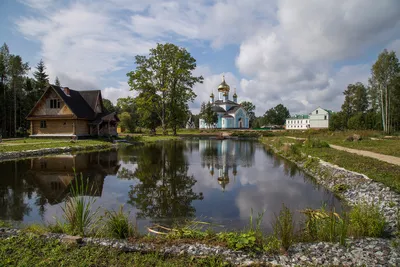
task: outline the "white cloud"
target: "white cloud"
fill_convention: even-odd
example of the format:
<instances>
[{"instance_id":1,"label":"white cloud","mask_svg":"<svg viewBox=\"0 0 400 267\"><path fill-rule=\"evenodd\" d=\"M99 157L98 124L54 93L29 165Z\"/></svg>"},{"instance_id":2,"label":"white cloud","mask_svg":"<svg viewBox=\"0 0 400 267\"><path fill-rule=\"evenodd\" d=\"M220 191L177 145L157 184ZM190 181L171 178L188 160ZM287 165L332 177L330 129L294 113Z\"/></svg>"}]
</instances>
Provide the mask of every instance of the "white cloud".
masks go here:
<instances>
[{"instance_id":1,"label":"white cloud","mask_svg":"<svg viewBox=\"0 0 400 267\"><path fill-rule=\"evenodd\" d=\"M239 52L236 56L236 67L243 76L235 76L231 73L226 74L227 82L238 89L239 101L248 100L256 104L258 115L281 102L293 112L308 112L317 105L336 110L340 108L342 92L349 82L365 81L370 72L368 65L360 65L357 60L367 55L371 49L389 48L399 52L400 1L396 0L379 1L367 0L339 0L334 2L314 0L253 0L249 1L233 0L216 1L202 0L187 1L179 0L164 1L152 0L147 1L109 0L91 1L77 0L65 3L53 0L20 0L35 10L35 16L18 18L16 22L21 33L27 38L39 41L41 45L41 55L46 63L50 77L59 76L62 84L78 88L85 86L92 88L104 88L104 80L114 76L109 74L127 67L133 68L134 56L145 53L158 42L173 41L185 41L190 51L194 46L206 45L208 49L223 49L226 44L239 45ZM198 96L195 103L191 104L194 113L198 112L200 103L208 100L210 92L219 85L221 73L215 73L211 66L203 65L195 72L204 76L204 84L196 85L194 89ZM119 95L124 96L129 94L125 85L121 85L121 76L112 81L108 81L105 95L114 101ZM351 59L351 65L336 68L346 59Z\"/></svg>"},{"instance_id":2,"label":"white cloud","mask_svg":"<svg viewBox=\"0 0 400 267\"><path fill-rule=\"evenodd\" d=\"M111 101L115 104L117 103L117 99L120 98L125 98L129 96L132 97L136 96L135 92L134 91L130 91L130 89L129 85L125 82L120 81L118 87L107 87L102 90L102 94L103 98L109 99Z\"/></svg>"}]
</instances>

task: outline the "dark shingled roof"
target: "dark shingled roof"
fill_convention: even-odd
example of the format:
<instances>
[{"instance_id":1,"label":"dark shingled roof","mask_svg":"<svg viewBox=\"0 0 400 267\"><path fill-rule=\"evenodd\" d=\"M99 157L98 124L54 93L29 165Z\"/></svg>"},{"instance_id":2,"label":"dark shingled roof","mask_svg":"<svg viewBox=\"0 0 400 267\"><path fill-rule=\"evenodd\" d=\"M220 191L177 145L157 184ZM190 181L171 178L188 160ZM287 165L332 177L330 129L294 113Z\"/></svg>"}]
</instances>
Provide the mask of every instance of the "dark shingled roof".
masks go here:
<instances>
[{"instance_id":1,"label":"dark shingled roof","mask_svg":"<svg viewBox=\"0 0 400 267\"><path fill-rule=\"evenodd\" d=\"M240 106L234 106L232 107L226 112L230 113L234 113L240 108L242 107Z\"/></svg>"},{"instance_id":2,"label":"dark shingled roof","mask_svg":"<svg viewBox=\"0 0 400 267\"><path fill-rule=\"evenodd\" d=\"M84 98L87 103L88 103L92 110L96 110L95 109L96 102L100 93L100 90L91 90L87 91L79 91L80 95Z\"/></svg>"},{"instance_id":3,"label":"dark shingled roof","mask_svg":"<svg viewBox=\"0 0 400 267\"><path fill-rule=\"evenodd\" d=\"M229 100L226 102L225 102L222 100L217 100L213 103L218 104L227 104L239 106L239 104L230 100Z\"/></svg>"},{"instance_id":4,"label":"dark shingled roof","mask_svg":"<svg viewBox=\"0 0 400 267\"><path fill-rule=\"evenodd\" d=\"M213 105L211 109L213 110L211 111L218 112L225 112L225 110L221 107L217 105Z\"/></svg>"}]
</instances>

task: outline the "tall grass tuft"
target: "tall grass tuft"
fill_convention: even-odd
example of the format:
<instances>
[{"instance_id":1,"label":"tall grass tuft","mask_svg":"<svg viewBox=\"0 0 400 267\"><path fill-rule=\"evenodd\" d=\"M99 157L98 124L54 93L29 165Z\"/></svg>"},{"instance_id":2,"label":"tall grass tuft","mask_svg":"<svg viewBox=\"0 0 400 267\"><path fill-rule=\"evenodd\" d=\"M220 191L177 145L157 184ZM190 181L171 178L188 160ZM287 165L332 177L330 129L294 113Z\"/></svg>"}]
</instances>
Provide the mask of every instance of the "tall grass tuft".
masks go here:
<instances>
[{"instance_id":1,"label":"tall grass tuft","mask_svg":"<svg viewBox=\"0 0 400 267\"><path fill-rule=\"evenodd\" d=\"M275 219L272 224L272 225L274 232L274 236L281 241L281 243L282 247L286 250L293 244L295 237L294 228L293 215L289 208L282 204L282 208L280 211L279 215L275 215Z\"/></svg>"},{"instance_id":2,"label":"tall grass tuft","mask_svg":"<svg viewBox=\"0 0 400 267\"><path fill-rule=\"evenodd\" d=\"M373 203L369 204L362 202L353 207L349 214L350 224L350 231L353 236L358 237L366 236L371 237L383 237L386 224L386 220L382 212L380 211L379 206Z\"/></svg>"},{"instance_id":3,"label":"tall grass tuft","mask_svg":"<svg viewBox=\"0 0 400 267\"><path fill-rule=\"evenodd\" d=\"M96 198L91 196L85 196L86 193L93 191L93 188L89 188L89 184L88 179L85 184L82 173L78 179L76 176L76 182L74 186L72 186L70 193L62 209L63 213L63 218L65 221L66 226L68 232L72 234L78 234L84 236L90 231L96 222L98 218L98 209L92 211L93 206L96 201Z\"/></svg>"},{"instance_id":4,"label":"tall grass tuft","mask_svg":"<svg viewBox=\"0 0 400 267\"><path fill-rule=\"evenodd\" d=\"M311 209L306 209L301 211L306 217L305 228L303 234L303 238L307 241L320 241L335 242L339 242L344 245L348 230L349 224L348 220L346 215L341 216L333 210L329 211L326 210L326 206L325 205L320 208L315 210Z\"/></svg>"},{"instance_id":5,"label":"tall grass tuft","mask_svg":"<svg viewBox=\"0 0 400 267\"><path fill-rule=\"evenodd\" d=\"M115 238L124 239L130 237L136 236L138 233L136 225L135 224L135 228L133 225L130 221L128 215L124 213L123 209L123 205L121 205L119 210L118 211L112 210L114 211L106 211L105 214L106 220L105 224L106 232L109 236Z\"/></svg>"}]
</instances>

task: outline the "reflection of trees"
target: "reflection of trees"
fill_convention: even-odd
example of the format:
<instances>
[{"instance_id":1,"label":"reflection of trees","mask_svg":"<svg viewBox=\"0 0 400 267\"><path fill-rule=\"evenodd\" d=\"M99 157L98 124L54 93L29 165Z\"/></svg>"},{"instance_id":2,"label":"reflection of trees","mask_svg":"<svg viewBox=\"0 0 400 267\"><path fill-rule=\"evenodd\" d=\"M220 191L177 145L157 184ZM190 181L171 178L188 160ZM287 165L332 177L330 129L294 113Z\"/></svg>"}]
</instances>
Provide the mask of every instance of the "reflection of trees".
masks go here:
<instances>
[{"instance_id":1,"label":"reflection of trees","mask_svg":"<svg viewBox=\"0 0 400 267\"><path fill-rule=\"evenodd\" d=\"M0 164L2 176L5 178L0 179L0 219L7 220L16 220L21 221L25 215L29 215L31 209L27 203L25 203L25 197L31 199L34 189L22 179L26 166L20 161L18 162L7 162Z\"/></svg>"},{"instance_id":2,"label":"reflection of trees","mask_svg":"<svg viewBox=\"0 0 400 267\"><path fill-rule=\"evenodd\" d=\"M131 188L129 195L130 200L128 202L139 210L137 216L141 218L147 217L155 219L165 218L174 219L184 217L192 217L195 213L195 209L191 204L193 200L202 199L202 194L196 194L192 189L196 181L194 177L187 174L188 170L188 165L187 160L184 154L184 144L180 142L166 142L161 145L158 144L146 146L140 149L136 170L130 175L139 180L139 183ZM122 174L129 175L128 170Z\"/></svg>"}]
</instances>

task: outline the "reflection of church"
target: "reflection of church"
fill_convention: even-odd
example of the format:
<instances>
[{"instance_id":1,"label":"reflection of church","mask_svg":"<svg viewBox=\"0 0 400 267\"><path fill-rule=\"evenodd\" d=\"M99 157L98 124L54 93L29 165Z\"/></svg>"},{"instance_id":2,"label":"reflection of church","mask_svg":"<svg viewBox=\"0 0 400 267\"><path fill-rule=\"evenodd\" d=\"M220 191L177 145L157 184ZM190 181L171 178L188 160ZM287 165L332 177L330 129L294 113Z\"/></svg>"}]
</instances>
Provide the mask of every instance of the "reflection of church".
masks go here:
<instances>
[{"instance_id":1,"label":"reflection of church","mask_svg":"<svg viewBox=\"0 0 400 267\"><path fill-rule=\"evenodd\" d=\"M253 154L252 143L248 142L235 141L231 140L217 140L208 139L204 140L199 140L199 149L201 153L203 162L203 166L208 168L212 177L216 174L218 182L224 191L229 182L233 175L234 182L236 180L236 176L238 172L238 167L247 167L251 166L253 159Z\"/></svg>"},{"instance_id":2,"label":"reflection of church","mask_svg":"<svg viewBox=\"0 0 400 267\"><path fill-rule=\"evenodd\" d=\"M106 152L86 153L74 155L70 154L66 154L40 158L34 158L30 160L30 167L29 176L31 180L45 197L51 205L57 204L63 201L70 191L70 188L75 186L75 173L79 178L82 173L83 180L89 182L88 191L84 195L93 196L101 196L103 188L105 175L115 175L119 168L117 155L117 151L108 151Z\"/></svg>"}]
</instances>

